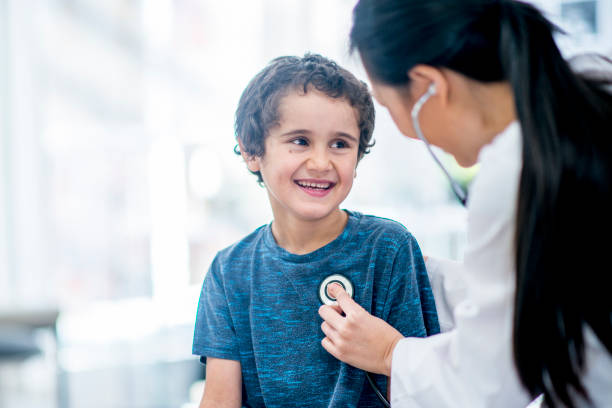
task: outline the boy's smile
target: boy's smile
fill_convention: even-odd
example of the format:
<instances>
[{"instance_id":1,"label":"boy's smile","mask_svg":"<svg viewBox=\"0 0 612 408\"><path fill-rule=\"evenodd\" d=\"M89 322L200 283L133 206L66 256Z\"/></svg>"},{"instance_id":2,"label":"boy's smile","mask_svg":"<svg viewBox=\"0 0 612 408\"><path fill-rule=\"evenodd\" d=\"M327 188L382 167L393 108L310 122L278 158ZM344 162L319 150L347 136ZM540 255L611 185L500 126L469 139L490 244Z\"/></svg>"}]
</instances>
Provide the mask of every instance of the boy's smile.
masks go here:
<instances>
[{"instance_id":1,"label":"boy's smile","mask_svg":"<svg viewBox=\"0 0 612 408\"><path fill-rule=\"evenodd\" d=\"M295 183L303 189L306 193L316 197L322 197L328 194L335 185L335 183L324 180L318 180L316 179L312 180L309 179L305 180L295 180Z\"/></svg>"},{"instance_id":2,"label":"boy's smile","mask_svg":"<svg viewBox=\"0 0 612 408\"><path fill-rule=\"evenodd\" d=\"M310 88L306 94L295 91L291 91L281 99L278 110L279 116L278 125L270 129L265 141L265 152L263 157L254 157L247 161L250 171L260 171L269 195L275 222L299 221L317 221L337 217L340 212L339 205L347 196L352 186L357 163L360 131L355 110L345 99L335 99Z\"/></svg>"}]
</instances>

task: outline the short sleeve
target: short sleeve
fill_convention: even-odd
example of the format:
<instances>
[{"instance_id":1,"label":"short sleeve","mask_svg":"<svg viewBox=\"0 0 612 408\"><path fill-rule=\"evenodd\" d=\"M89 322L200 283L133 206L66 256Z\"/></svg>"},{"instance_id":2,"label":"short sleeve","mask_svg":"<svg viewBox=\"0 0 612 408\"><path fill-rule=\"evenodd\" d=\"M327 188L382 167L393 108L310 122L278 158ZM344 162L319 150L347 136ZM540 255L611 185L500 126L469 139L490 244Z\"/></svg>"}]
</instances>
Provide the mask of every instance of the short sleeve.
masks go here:
<instances>
[{"instance_id":1,"label":"short sleeve","mask_svg":"<svg viewBox=\"0 0 612 408\"><path fill-rule=\"evenodd\" d=\"M424 337L439 333L440 330L434 298L422 255L416 240L410 235L398 245L395 258L393 262L387 297L383 315L386 321L407 337Z\"/></svg>"},{"instance_id":2,"label":"short sleeve","mask_svg":"<svg viewBox=\"0 0 612 408\"><path fill-rule=\"evenodd\" d=\"M201 356L204 363L206 357L210 357L234 360L239 360L239 352L238 341L230 313L226 291L222 278L218 258L215 258L204 280L199 300L193 340L192 354Z\"/></svg>"}]
</instances>

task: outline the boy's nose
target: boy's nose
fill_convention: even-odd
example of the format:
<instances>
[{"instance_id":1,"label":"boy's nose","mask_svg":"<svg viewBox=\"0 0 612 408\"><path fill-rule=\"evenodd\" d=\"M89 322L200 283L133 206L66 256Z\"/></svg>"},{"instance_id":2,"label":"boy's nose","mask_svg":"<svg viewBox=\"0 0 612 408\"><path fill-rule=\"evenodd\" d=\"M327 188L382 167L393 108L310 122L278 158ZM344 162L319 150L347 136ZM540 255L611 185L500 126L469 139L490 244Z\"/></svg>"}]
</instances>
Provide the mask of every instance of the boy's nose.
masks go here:
<instances>
[{"instance_id":1,"label":"boy's nose","mask_svg":"<svg viewBox=\"0 0 612 408\"><path fill-rule=\"evenodd\" d=\"M315 171L327 171L332 168L330 159L327 152L318 151L314 151L308 159L307 164L307 169Z\"/></svg>"}]
</instances>

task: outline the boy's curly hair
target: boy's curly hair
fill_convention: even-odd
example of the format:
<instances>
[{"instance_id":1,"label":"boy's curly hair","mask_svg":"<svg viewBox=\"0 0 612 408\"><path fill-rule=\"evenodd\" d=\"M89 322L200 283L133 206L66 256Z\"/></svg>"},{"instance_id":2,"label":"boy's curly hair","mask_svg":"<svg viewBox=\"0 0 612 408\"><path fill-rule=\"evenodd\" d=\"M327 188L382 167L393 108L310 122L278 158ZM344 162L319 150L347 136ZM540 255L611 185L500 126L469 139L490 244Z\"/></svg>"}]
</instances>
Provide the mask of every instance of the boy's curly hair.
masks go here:
<instances>
[{"instance_id":1,"label":"boy's curly hair","mask_svg":"<svg viewBox=\"0 0 612 408\"><path fill-rule=\"evenodd\" d=\"M307 92L310 87L332 98L341 98L347 100L358 113L358 126L360 130L358 161L368 152L375 143L371 142L375 119L375 112L371 95L366 84L358 79L352 74L332 61L320 55L308 53L304 57L286 56L275 58L251 80L243 92L236 111L235 124L235 137L243 145L244 153L250 156L263 157L265 153L265 140L269 129L278 124L280 120L278 110L280 100L292 90ZM260 172L253 172L258 178L258 183L263 181ZM241 154L238 144L234 149L236 154Z\"/></svg>"}]
</instances>

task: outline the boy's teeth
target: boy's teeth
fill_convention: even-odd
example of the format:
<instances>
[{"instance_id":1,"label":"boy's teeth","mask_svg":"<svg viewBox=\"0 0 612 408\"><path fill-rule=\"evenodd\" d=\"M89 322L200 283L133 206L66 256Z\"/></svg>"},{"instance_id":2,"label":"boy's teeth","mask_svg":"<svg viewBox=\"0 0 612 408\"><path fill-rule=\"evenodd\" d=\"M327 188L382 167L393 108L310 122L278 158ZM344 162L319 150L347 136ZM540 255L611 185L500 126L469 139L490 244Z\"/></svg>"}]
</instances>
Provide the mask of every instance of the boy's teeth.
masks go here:
<instances>
[{"instance_id":1,"label":"boy's teeth","mask_svg":"<svg viewBox=\"0 0 612 408\"><path fill-rule=\"evenodd\" d=\"M303 187L312 188L326 189L329 188L331 183L315 183L299 181L297 183L301 186Z\"/></svg>"}]
</instances>

